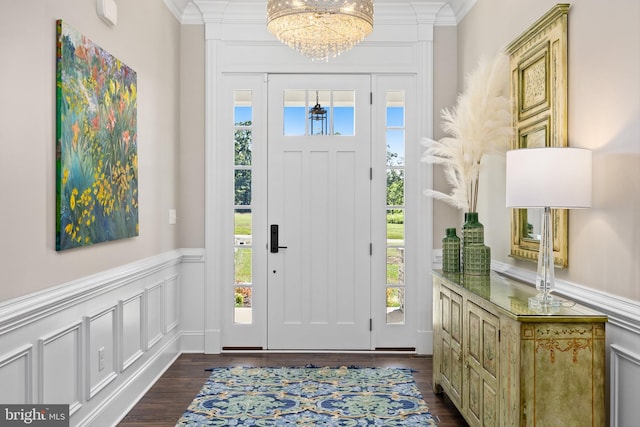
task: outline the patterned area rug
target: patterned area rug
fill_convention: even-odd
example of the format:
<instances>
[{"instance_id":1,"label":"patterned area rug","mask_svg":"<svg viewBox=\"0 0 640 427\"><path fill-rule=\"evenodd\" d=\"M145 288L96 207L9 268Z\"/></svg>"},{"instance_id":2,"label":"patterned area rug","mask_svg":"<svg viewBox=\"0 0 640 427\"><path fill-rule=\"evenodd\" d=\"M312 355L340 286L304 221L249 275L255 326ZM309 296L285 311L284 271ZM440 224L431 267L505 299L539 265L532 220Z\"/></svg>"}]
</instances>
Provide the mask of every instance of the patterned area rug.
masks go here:
<instances>
[{"instance_id":1,"label":"patterned area rug","mask_svg":"<svg viewBox=\"0 0 640 427\"><path fill-rule=\"evenodd\" d=\"M410 369L382 368L326 368L306 367L302 368L214 368L210 377L176 426L337 426L341 427L362 426L428 426L436 424L413 379Z\"/></svg>"}]
</instances>

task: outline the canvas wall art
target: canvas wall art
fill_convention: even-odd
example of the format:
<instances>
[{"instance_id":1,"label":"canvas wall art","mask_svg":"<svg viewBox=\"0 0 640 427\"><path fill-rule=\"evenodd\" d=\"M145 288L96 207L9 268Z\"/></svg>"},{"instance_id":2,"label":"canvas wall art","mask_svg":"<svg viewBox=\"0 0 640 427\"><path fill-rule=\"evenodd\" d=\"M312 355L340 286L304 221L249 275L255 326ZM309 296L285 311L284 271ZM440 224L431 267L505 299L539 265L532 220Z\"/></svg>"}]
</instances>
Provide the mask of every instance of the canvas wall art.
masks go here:
<instances>
[{"instance_id":1,"label":"canvas wall art","mask_svg":"<svg viewBox=\"0 0 640 427\"><path fill-rule=\"evenodd\" d=\"M135 71L79 33L62 20L57 20L56 91L56 173L56 251L113 240L133 237L139 234L138 214L137 99L137 77Z\"/></svg>"}]
</instances>

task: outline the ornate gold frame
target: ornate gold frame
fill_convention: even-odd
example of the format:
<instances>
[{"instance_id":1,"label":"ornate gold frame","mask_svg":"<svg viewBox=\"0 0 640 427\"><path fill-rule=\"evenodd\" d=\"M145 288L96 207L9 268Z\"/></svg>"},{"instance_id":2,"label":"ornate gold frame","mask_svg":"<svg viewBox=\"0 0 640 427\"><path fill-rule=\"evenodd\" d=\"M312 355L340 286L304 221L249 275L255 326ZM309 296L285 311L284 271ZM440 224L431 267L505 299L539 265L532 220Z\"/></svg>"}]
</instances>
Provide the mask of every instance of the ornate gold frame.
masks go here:
<instances>
[{"instance_id":1,"label":"ornate gold frame","mask_svg":"<svg viewBox=\"0 0 640 427\"><path fill-rule=\"evenodd\" d=\"M526 31L506 47L505 51L510 57L511 83L511 95L514 102L513 112L514 136L511 143L512 149L539 146L567 147L567 27L569 4L557 4L552 8ZM511 256L522 259L536 261L538 257L539 241L528 236L528 209L512 209L511 230ZM554 260L557 267L568 267L568 214L566 209L553 209L552 214Z\"/></svg>"}]
</instances>

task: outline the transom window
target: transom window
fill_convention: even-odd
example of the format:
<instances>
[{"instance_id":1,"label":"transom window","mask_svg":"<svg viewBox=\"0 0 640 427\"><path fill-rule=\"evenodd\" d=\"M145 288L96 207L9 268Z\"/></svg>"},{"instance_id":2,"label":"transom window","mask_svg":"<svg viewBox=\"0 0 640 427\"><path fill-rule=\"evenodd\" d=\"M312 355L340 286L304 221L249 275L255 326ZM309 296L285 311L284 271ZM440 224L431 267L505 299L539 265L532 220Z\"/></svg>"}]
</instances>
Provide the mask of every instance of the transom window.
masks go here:
<instances>
[{"instance_id":1,"label":"transom window","mask_svg":"<svg viewBox=\"0 0 640 427\"><path fill-rule=\"evenodd\" d=\"M323 135L344 136L355 136L355 91L351 90L284 90L283 136Z\"/></svg>"}]
</instances>

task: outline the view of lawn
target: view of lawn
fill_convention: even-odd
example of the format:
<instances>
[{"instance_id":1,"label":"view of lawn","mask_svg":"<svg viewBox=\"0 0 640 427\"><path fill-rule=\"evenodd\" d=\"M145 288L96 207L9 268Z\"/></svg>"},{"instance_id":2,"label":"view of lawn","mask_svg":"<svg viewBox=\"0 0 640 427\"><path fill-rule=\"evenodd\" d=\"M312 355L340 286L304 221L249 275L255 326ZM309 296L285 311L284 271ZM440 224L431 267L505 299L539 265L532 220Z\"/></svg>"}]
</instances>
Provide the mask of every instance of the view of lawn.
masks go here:
<instances>
[{"instance_id":1,"label":"view of lawn","mask_svg":"<svg viewBox=\"0 0 640 427\"><path fill-rule=\"evenodd\" d=\"M252 235L252 213L247 213L235 212L235 235Z\"/></svg>"},{"instance_id":2,"label":"view of lawn","mask_svg":"<svg viewBox=\"0 0 640 427\"><path fill-rule=\"evenodd\" d=\"M404 224L399 224L387 223L387 239L392 240L400 240L404 239Z\"/></svg>"},{"instance_id":3,"label":"view of lawn","mask_svg":"<svg viewBox=\"0 0 640 427\"><path fill-rule=\"evenodd\" d=\"M240 247L235 249L235 284L248 283L252 282L251 266L252 256L252 248L248 247L244 248Z\"/></svg>"}]
</instances>

